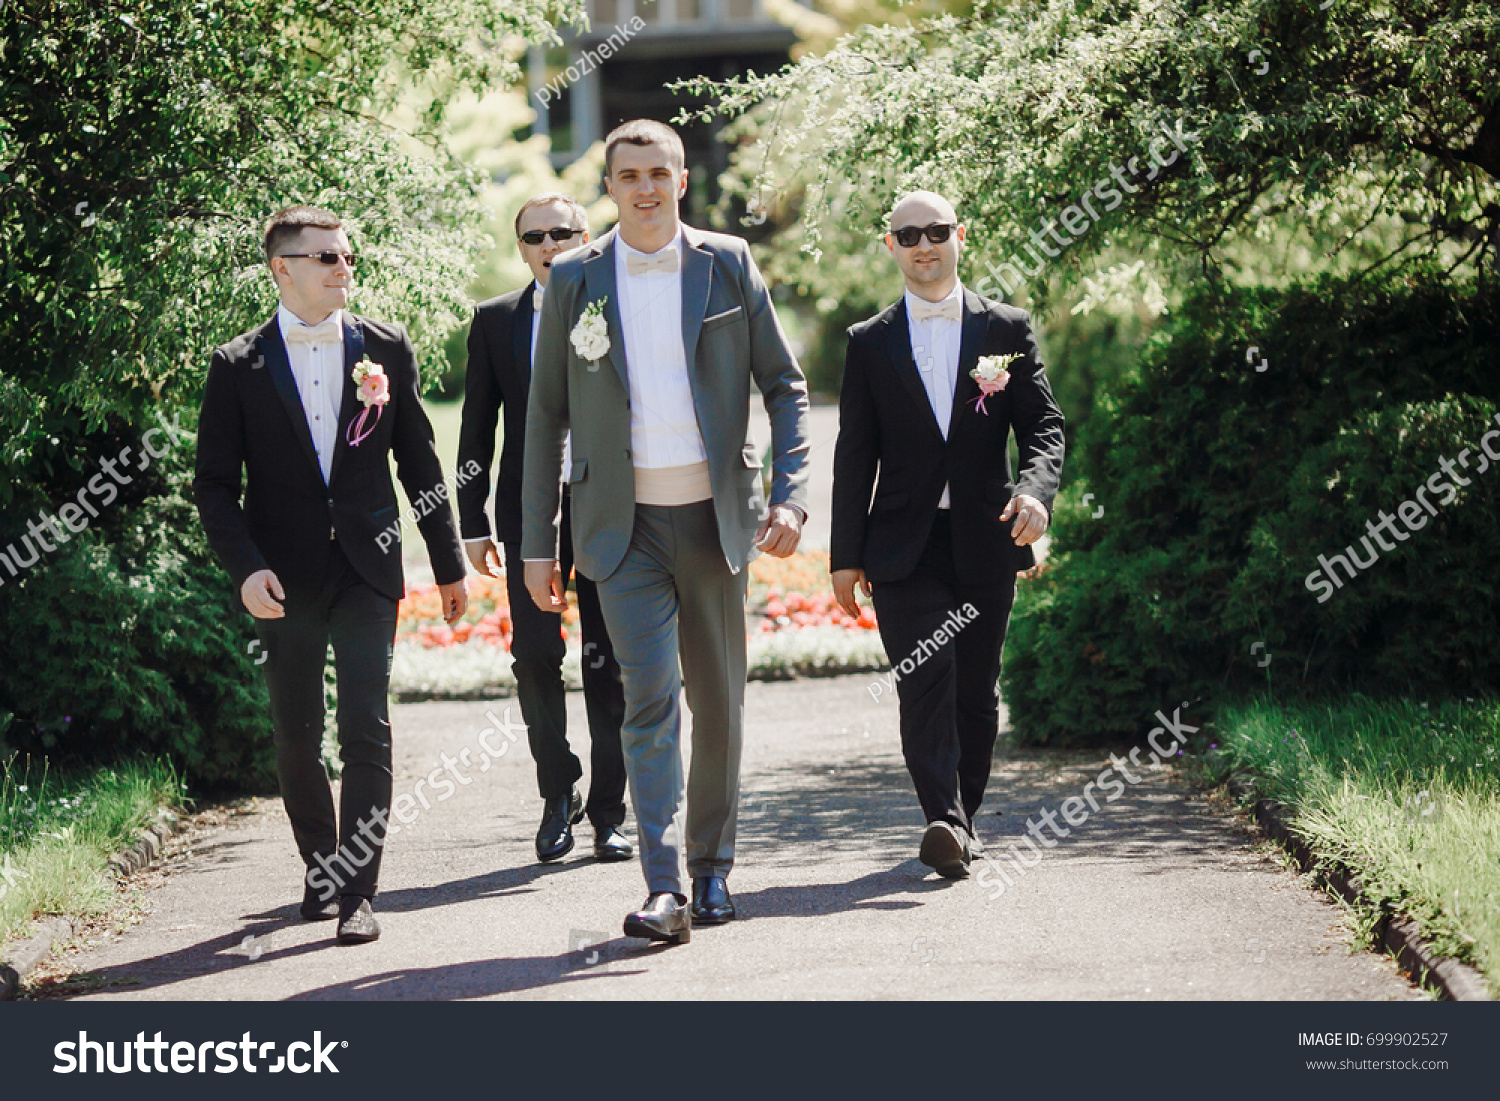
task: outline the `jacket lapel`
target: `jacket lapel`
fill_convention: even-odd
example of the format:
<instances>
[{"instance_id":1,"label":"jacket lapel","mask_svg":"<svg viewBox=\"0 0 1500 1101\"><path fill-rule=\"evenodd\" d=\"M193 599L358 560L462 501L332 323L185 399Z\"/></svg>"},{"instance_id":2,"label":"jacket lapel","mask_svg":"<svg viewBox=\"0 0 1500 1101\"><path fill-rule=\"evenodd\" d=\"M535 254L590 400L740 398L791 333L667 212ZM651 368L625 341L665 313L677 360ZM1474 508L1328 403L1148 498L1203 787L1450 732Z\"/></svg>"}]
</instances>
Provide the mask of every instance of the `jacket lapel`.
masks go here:
<instances>
[{"instance_id":1,"label":"jacket lapel","mask_svg":"<svg viewBox=\"0 0 1500 1101\"><path fill-rule=\"evenodd\" d=\"M306 413L290 367L288 354L281 334L277 314L272 317L260 330L255 341L256 349L270 375L276 391L291 422L293 430L320 481L322 477L313 441L307 423Z\"/></svg>"},{"instance_id":2,"label":"jacket lapel","mask_svg":"<svg viewBox=\"0 0 1500 1101\"><path fill-rule=\"evenodd\" d=\"M531 371L531 345L533 322L535 314L534 305L536 286L534 279L525 289L518 300L512 321L512 350L519 376L529 382Z\"/></svg>"},{"instance_id":3,"label":"jacket lapel","mask_svg":"<svg viewBox=\"0 0 1500 1101\"><path fill-rule=\"evenodd\" d=\"M629 392L628 368L616 286L614 246L617 230L613 229L600 239L593 255L584 261L583 266L587 303L605 298L604 315L606 319L610 347L606 354L616 370L622 385Z\"/></svg>"},{"instance_id":4,"label":"jacket lapel","mask_svg":"<svg viewBox=\"0 0 1500 1101\"><path fill-rule=\"evenodd\" d=\"M713 264L712 254L701 248L701 239L685 224L682 228L685 243L681 283L682 331L685 360L691 370L695 364L696 350L711 291Z\"/></svg>"},{"instance_id":5,"label":"jacket lapel","mask_svg":"<svg viewBox=\"0 0 1500 1101\"><path fill-rule=\"evenodd\" d=\"M353 381L353 368L365 355L365 341L362 327L354 316L345 309L343 313L343 341L344 351L343 388L339 416L339 432L336 440L329 481L330 487L336 477L348 445L349 426L363 409L358 397L357 388ZM393 384L391 399L395 400Z\"/></svg>"},{"instance_id":6,"label":"jacket lapel","mask_svg":"<svg viewBox=\"0 0 1500 1101\"><path fill-rule=\"evenodd\" d=\"M913 357L907 312L904 295L891 309L887 317L886 326L887 350L897 373L906 385L919 409L919 417L937 437L939 441L943 441L942 433L932 409L929 397Z\"/></svg>"},{"instance_id":7,"label":"jacket lapel","mask_svg":"<svg viewBox=\"0 0 1500 1101\"><path fill-rule=\"evenodd\" d=\"M978 384L970 374L977 364L987 327L988 315L977 295L966 288L963 293L964 311L961 330L957 377L955 383L949 433L949 441L963 422L961 415L968 404L980 395Z\"/></svg>"}]
</instances>

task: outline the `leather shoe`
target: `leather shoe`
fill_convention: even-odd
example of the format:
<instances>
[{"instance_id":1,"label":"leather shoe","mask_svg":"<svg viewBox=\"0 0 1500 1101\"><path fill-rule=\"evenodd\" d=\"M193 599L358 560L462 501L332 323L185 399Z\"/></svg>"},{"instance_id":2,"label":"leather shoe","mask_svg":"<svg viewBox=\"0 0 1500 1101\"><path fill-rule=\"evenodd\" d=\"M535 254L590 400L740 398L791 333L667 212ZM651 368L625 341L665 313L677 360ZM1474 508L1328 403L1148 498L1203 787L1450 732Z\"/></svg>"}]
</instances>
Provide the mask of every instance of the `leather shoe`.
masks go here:
<instances>
[{"instance_id":1,"label":"leather shoe","mask_svg":"<svg viewBox=\"0 0 1500 1101\"><path fill-rule=\"evenodd\" d=\"M340 898L337 943L344 945L365 944L380 938L380 927L374 918L368 899L353 895Z\"/></svg>"},{"instance_id":2,"label":"leather shoe","mask_svg":"<svg viewBox=\"0 0 1500 1101\"><path fill-rule=\"evenodd\" d=\"M583 818L583 801L575 785L566 796L547 799L544 806L544 816L536 838L536 850L539 861L550 862L559 859L571 852L575 844L571 827Z\"/></svg>"},{"instance_id":3,"label":"leather shoe","mask_svg":"<svg viewBox=\"0 0 1500 1101\"><path fill-rule=\"evenodd\" d=\"M960 879L968 876L971 857L967 831L961 832L946 821L935 821L930 823L923 837L920 850L920 859L923 864L936 870L940 876L951 879Z\"/></svg>"},{"instance_id":4,"label":"leather shoe","mask_svg":"<svg viewBox=\"0 0 1500 1101\"><path fill-rule=\"evenodd\" d=\"M624 934L629 937L641 938L678 944L688 943L691 938L689 910L685 900L670 892L657 892L649 896L642 910L627 915L624 924Z\"/></svg>"},{"instance_id":5,"label":"leather shoe","mask_svg":"<svg viewBox=\"0 0 1500 1101\"><path fill-rule=\"evenodd\" d=\"M325 900L319 897L320 893L305 883L303 899L300 908L300 915L304 920L311 921L333 920L339 916L339 901L337 895L332 895Z\"/></svg>"},{"instance_id":6,"label":"leather shoe","mask_svg":"<svg viewBox=\"0 0 1500 1101\"><path fill-rule=\"evenodd\" d=\"M727 888L726 879L721 876L709 876L693 879L693 898L691 908L692 922L696 925L720 925L733 920L736 915L735 907Z\"/></svg>"},{"instance_id":7,"label":"leather shoe","mask_svg":"<svg viewBox=\"0 0 1500 1101\"><path fill-rule=\"evenodd\" d=\"M610 826L596 830L594 845L594 854L596 859L602 862L617 862L629 860L633 855L633 847L617 826Z\"/></svg>"}]
</instances>

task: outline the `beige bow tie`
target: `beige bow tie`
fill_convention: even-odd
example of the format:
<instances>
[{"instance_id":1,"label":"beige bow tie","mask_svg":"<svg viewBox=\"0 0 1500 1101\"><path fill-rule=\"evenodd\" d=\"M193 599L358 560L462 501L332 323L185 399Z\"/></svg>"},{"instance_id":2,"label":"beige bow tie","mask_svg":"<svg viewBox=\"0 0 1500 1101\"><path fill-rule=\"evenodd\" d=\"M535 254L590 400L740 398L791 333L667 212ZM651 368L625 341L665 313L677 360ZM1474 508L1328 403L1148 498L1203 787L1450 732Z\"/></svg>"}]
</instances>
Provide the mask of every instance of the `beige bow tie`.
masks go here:
<instances>
[{"instance_id":1,"label":"beige bow tie","mask_svg":"<svg viewBox=\"0 0 1500 1101\"><path fill-rule=\"evenodd\" d=\"M341 328L335 321L329 320L315 326L295 325L286 333L285 338L288 344L325 344L337 342L341 339Z\"/></svg>"},{"instance_id":2,"label":"beige bow tie","mask_svg":"<svg viewBox=\"0 0 1500 1101\"><path fill-rule=\"evenodd\" d=\"M641 255L627 251L626 258L627 273L631 276L654 272L672 273L678 270L679 263L678 250L670 246L650 255Z\"/></svg>"},{"instance_id":3,"label":"beige bow tie","mask_svg":"<svg viewBox=\"0 0 1500 1101\"><path fill-rule=\"evenodd\" d=\"M961 321L962 311L960 300L954 296L937 303L930 303L920 300L914 301L911 305L911 318L915 321L922 321L940 318L956 321Z\"/></svg>"}]
</instances>

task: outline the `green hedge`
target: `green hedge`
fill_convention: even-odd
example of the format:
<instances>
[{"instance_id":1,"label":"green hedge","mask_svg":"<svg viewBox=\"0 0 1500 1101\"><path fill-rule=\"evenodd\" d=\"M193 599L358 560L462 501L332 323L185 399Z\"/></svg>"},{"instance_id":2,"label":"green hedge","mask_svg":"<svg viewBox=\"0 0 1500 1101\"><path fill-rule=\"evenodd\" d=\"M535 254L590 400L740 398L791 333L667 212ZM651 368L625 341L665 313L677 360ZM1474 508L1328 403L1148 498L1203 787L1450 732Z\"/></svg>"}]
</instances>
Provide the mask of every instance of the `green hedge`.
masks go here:
<instances>
[{"instance_id":1,"label":"green hedge","mask_svg":"<svg viewBox=\"0 0 1500 1101\"><path fill-rule=\"evenodd\" d=\"M232 606L231 584L209 550L194 508L184 500L190 454L169 458L161 496L130 504L122 501L57 550L0 588L0 756L10 749L63 762L99 763L134 753L170 758L192 789L271 791L275 788L271 726L265 690L247 646L254 635L247 615ZM9 543L24 527L24 520L13 512L0 527Z\"/></svg>"},{"instance_id":2,"label":"green hedge","mask_svg":"<svg viewBox=\"0 0 1500 1101\"><path fill-rule=\"evenodd\" d=\"M1137 734L1157 709L1269 687L1278 693L1477 694L1499 685L1500 468L1481 474L1470 456L1470 484L1418 530L1321 603L1305 582L1320 563L1366 535L1365 524L1393 511L1466 446L1476 455L1500 400L1500 309L1492 293L1448 286L1430 274L1423 281L1371 286L1326 281L1279 291L1262 288L1199 292L1149 344L1138 371L1104 396L1068 465L1072 482L1058 501L1052 558L1037 577L1022 580L1001 680L1019 742L1064 743Z\"/></svg>"}]
</instances>

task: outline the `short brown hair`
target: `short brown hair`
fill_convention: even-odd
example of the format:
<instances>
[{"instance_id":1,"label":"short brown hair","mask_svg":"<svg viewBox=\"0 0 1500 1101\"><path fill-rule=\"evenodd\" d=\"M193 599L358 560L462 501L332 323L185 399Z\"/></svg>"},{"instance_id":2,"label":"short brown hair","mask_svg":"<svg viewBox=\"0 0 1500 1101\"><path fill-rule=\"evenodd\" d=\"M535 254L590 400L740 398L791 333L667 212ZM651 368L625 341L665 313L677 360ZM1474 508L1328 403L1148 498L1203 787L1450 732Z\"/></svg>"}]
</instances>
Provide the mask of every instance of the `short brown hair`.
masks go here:
<instances>
[{"instance_id":1,"label":"short brown hair","mask_svg":"<svg viewBox=\"0 0 1500 1101\"><path fill-rule=\"evenodd\" d=\"M267 263L290 248L304 230L310 228L332 230L343 228L340 219L329 210L305 205L295 205L283 209L270 217L265 224L263 244L264 255Z\"/></svg>"},{"instance_id":2,"label":"short brown hair","mask_svg":"<svg viewBox=\"0 0 1500 1101\"><path fill-rule=\"evenodd\" d=\"M534 196L526 201L518 211L515 220L515 231L518 239L521 233L520 228L521 219L527 210L536 207L554 204L561 204L569 207L576 222L582 224L571 227L587 230L588 226L587 211L578 200L561 192L548 192Z\"/></svg>"},{"instance_id":3,"label":"short brown hair","mask_svg":"<svg viewBox=\"0 0 1500 1101\"><path fill-rule=\"evenodd\" d=\"M663 123L649 119L635 119L627 122L611 131L606 138L606 177L612 170L612 158L615 148L623 143L639 146L661 145L666 147L670 161L675 160L678 171L685 169L685 151L681 138L674 129Z\"/></svg>"}]
</instances>

